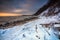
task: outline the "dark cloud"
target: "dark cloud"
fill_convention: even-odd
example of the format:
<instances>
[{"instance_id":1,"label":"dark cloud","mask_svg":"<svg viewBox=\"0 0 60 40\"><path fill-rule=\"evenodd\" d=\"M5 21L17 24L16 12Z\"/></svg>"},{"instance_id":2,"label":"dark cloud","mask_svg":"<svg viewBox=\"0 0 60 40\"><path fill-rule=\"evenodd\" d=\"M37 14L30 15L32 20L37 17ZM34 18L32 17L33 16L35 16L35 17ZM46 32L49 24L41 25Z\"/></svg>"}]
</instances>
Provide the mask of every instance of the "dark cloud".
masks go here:
<instances>
[{"instance_id":1,"label":"dark cloud","mask_svg":"<svg viewBox=\"0 0 60 40\"><path fill-rule=\"evenodd\" d=\"M11 12L18 9L21 10L21 9L28 10L28 12L26 10L26 12L24 11L20 13L24 14L26 13L27 14L29 13L27 12L31 13L31 14L35 12L42 6L44 5L42 4L44 4L48 1L44 0L0 0L0 12Z\"/></svg>"}]
</instances>

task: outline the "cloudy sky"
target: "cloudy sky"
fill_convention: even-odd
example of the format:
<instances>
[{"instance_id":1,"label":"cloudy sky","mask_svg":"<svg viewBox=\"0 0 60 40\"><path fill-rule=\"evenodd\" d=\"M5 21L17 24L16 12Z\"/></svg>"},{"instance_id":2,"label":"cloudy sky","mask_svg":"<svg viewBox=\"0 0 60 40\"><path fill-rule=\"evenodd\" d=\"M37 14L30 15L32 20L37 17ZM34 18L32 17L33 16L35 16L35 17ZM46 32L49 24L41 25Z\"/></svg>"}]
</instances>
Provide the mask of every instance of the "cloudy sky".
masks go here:
<instances>
[{"instance_id":1,"label":"cloudy sky","mask_svg":"<svg viewBox=\"0 0 60 40\"><path fill-rule=\"evenodd\" d=\"M40 8L45 4L46 4L48 0L0 0L0 14L5 13L15 13L20 14L27 15L31 14L29 15L33 14Z\"/></svg>"}]
</instances>

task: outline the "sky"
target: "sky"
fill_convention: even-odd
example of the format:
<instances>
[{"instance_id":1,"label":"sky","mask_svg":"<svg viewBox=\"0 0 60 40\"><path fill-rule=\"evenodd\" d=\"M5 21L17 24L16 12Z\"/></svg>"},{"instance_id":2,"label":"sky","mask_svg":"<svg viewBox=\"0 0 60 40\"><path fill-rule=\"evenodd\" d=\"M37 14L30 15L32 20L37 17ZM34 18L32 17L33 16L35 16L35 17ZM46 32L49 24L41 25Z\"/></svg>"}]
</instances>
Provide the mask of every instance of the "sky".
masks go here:
<instances>
[{"instance_id":1,"label":"sky","mask_svg":"<svg viewBox=\"0 0 60 40\"><path fill-rule=\"evenodd\" d=\"M20 14L27 15L31 15L38 11L38 9L42 7L43 5L47 3L48 0L0 0L0 14L3 14L1 13L6 14L4 13L10 14L8 13L13 14Z\"/></svg>"}]
</instances>

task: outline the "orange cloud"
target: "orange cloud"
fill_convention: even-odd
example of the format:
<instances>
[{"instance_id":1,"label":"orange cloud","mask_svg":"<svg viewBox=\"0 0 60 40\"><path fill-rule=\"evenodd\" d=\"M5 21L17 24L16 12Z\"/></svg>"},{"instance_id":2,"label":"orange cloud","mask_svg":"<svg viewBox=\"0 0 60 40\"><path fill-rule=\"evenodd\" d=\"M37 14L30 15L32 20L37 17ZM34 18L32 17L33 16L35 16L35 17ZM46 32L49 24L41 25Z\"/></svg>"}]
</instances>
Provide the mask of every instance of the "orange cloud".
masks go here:
<instances>
[{"instance_id":1,"label":"orange cloud","mask_svg":"<svg viewBox=\"0 0 60 40\"><path fill-rule=\"evenodd\" d=\"M22 14L18 14L10 13L0 13L0 16L22 16Z\"/></svg>"}]
</instances>

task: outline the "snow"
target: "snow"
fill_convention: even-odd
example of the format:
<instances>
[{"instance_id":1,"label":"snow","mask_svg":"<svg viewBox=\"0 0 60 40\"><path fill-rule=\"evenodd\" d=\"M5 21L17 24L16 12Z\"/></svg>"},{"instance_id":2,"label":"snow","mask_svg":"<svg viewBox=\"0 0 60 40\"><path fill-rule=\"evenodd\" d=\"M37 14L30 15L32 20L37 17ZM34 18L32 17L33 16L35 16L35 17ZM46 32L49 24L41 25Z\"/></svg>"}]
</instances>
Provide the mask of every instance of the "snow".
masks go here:
<instances>
[{"instance_id":1,"label":"snow","mask_svg":"<svg viewBox=\"0 0 60 40\"><path fill-rule=\"evenodd\" d=\"M28 22L22 25L15 26L11 28L8 28L8 29L0 29L0 40L59 40L56 35L54 35L54 30L52 28L48 29L48 28L42 27L42 25L39 24L49 24L50 23L60 22L60 18L59 17L60 16L60 13L54 16L49 16L49 17L42 16L44 13L47 13L48 9L41 14L37 20L32 21ZM60 25L54 25L56 27L60 26ZM60 34L60 32L59 33ZM57 9L57 8L56 8ZM57 10L58 11L58 10Z\"/></svg>"},{"instance_id":2,"label":"snow","mask_svg":"<svg viewBox=\"0 0 60 40\"><path fill-rule=\"evenodd\" d=\"M26 23L23 25L14 26L13 28L4 29L0 29L0 40L58 40L58 39L53 33L52 29L48 30L48 29L42 27L40 24L45 24L46 22L46 24L51 22L54 21L54 22L58 20L55 18L45 18L39 19L41 18L37 19L37 20ZM46 29L50 34L50 35L45 31ZM37 26L37 30L36 28Z\"/></svg>"}]
</instances>

